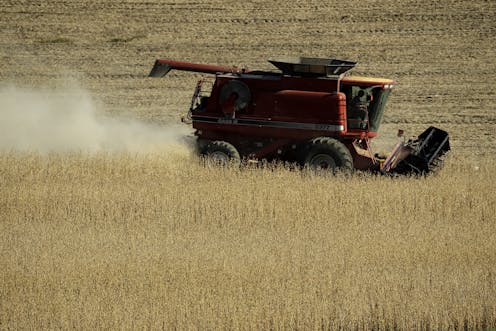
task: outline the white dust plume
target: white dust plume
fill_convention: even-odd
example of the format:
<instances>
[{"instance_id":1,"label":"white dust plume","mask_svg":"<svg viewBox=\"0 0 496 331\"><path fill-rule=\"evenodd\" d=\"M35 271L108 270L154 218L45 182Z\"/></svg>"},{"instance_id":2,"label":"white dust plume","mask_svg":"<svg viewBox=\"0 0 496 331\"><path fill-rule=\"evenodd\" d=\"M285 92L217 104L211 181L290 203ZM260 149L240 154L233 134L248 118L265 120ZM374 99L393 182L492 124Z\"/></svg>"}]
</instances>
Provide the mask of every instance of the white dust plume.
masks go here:
<instances>
[{"instance_id":1,"label":"white dust plume","mask_svg":"<svg viewBox=\"0 0 496 331\"><path fill-rule=\"evenodd\" d=\"M0 150L10 150L33 151L44 153L49 152L64 152L81 151L88 152L111 151L142 152L162 151L185 144L184 140L191 131L186 125L159 126L134 119L121 117L117 118L106 116L102 113L97 104L87 92L77 88L60 90L29 89L10 86L0 86Z\"/></svg>"}]
</instances>

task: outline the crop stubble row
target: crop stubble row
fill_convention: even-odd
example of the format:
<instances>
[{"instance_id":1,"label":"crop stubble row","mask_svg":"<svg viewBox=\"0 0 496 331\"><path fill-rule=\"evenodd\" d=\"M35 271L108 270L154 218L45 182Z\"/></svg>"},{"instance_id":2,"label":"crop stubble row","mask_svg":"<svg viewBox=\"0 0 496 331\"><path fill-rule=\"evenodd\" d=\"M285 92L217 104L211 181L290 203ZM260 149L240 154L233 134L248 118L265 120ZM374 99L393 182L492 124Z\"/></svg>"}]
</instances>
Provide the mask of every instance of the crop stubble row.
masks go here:
<instances>
[{"instance_id":1,"label":"crop stubble row","mask_svg":"<svg viewBox=\"0 0 496 331\"><path fill-rule=\"evenodd\" d=\"M2 14L0 44L0 80L34 85L46 84L57 80L61 72L78 72L84 87L103 100L110 112L130 110L142 118L164 123L177 120L187 107L196 76L189 74L173 75L163 80L145 79L154 60L157 56L200 62L271 68L265 61L268 57L301 55L342 57L359 60L356 73L394 78L400 83L387 108L384 130L394 130L399 122L408 130L414 128L408 123L437 124L451 131L453 146L464 154L472 153L473 146L484 146L491 153L495 148L496 117L493 109L496 99L495 86L488 83L495 80L494 46L496 25L494 21L495 5L490 1L404 1L383 3L356 1L344 6L340 3L304 2L243 2L211 1L204 2L112 1L67 1L43 3L3 1L0 7ZM464 134L469 129L473 134Z\"/></svg>"}]
</instances>

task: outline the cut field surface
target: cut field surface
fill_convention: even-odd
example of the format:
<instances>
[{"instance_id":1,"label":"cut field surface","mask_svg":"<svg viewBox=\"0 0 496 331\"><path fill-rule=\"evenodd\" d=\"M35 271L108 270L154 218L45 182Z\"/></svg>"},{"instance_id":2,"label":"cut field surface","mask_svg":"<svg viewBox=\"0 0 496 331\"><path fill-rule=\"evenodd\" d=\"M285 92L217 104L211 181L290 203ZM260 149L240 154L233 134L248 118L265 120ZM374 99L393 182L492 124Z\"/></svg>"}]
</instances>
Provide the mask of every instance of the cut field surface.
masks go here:
<instances>
[{"instance_id":1,"label":"cut field surface","mask_svg":"<svg viewBox=\"0 0 496 331\"><path fill-rule=\"evenodd\" d=\"M160 123L175 121L186 111L197 76L190 74L173 74L164 79L146 78L155 58L161 57L198 62L231 65L243 65L255 68L271 68L266 61L270 57L299 55L346 58L360 62L354 73L394 78L400 85L392 96L384 119L385 123L411 131L416 124L436 124L450 131L454 148L464 153L473 154L475 145L493 155L495 151L496 116L494 110L496 99L495 81L496 5L493 1L437 1L407 0L378 3L374 1L351 1L345 6L336 2L307 1L294 3L289 1L260 2L206 1L199 2L121 1L78 1L66 0L37 3L7 0L0 4L2 14L0 42L0 81L32 85L60 84L61 74L78 76L82 86L104 101L110 112L132 111L138 117Z\"/></svg>"}]
</instances>

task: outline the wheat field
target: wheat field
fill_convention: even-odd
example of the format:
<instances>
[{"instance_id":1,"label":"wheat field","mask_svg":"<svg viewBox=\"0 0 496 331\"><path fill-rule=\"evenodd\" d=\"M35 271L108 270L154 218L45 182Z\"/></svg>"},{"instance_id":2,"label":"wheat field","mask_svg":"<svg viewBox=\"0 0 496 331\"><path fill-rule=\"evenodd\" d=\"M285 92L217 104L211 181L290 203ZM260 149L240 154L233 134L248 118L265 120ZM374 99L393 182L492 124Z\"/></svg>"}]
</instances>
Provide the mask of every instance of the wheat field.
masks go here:
<instances>
[{"instance_id":1,"label":"wheat field","mask_svg":"<svg viewBox=\"0 0 496 331\"><path fill-rule=\"evenodd\" d=\"M4 154L0 159L2 186L0 193L2 276L0 320L3 326L15 329L50 328L112 329L117 328L212 329L479 329L496 325L495 243L494 220L495 200L486 198L493 194L493 184L487 179L495 169L493 164L479 163L478 169L454 162L440 175L426 179L373 177L369 175L341 176L326 178L278 167L230 169L206 168L183 153L177 153L173 162L162 156L137 157L133 155L66 155Z\"/></svg>"},{"instance_id":2,"label":"wheat field","mask_svg":"<svg viewBox=\"0 0 496 331\"><path fill-rule=\"evenodd\" d=\"M0 252L0 329L58 329L337 330L488 330L496 328L496 200L494 196L496 165L496 89L495 32L496 3L492 1L424 0L324 2L320 1L208 1L54 0L43 2L3 0L0 4ZM188 142L163 136L187 109L198 75L173 72L164 79L146 78L156 57L268 69L267 58L300 55L344 58L359 61L355 74L393 78L399 85L390 98L374 148L388 151L399 127L414 135L432 124L448 131L453 150L440 174L423 178L390 178L364 174L321 176L277 164L223 168L204 165ZM11 142L19 136L36 147L20 150ZM187 140L188 128L173 132ZM49 149L62 140L64 151ZM103 144L93 149L94 144L81 144L81 139ZM45 101L63 95L64 102ZM119 119L101 121L99 115ZM57 111L45 110L57 104Z\"/></svg>"}]
</instances>

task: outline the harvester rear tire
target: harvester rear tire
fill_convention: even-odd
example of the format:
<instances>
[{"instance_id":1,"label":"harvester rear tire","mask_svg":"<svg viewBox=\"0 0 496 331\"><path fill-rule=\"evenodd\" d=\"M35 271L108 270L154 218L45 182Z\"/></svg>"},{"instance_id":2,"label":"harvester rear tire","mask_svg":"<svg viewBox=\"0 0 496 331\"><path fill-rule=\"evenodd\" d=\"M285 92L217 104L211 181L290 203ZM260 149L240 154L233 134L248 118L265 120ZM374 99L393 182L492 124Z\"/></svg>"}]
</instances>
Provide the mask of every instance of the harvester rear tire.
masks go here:
<instances>
[{"instance_id":1,"label":"harvester rear tire","mask_svg":"<svg viewBox=\"0 0 496 331\"><path fill-rule=\"evenodd\" d=\"M206 158L207 163L212 164L218 165L225 166L229 164L240 164L240 155L236 148L231 144L227 142L223 141L213 141L206 144L201 154Z\"/></svg>"},{"instance_id":2,"label":"harvester rear tire","mask_svg":"<svg viewBox=\"0 0 496 331\"><path fill-rule=\"evenodd\" d=\"M319 137L314 139L309 143L307 152L304 161L304 166L315 171L323 171L336 172L336 170L348 172L353 170L353 159L350 152L346 146L338 140L328 137Z\"/></svg>"}]
</instances>

